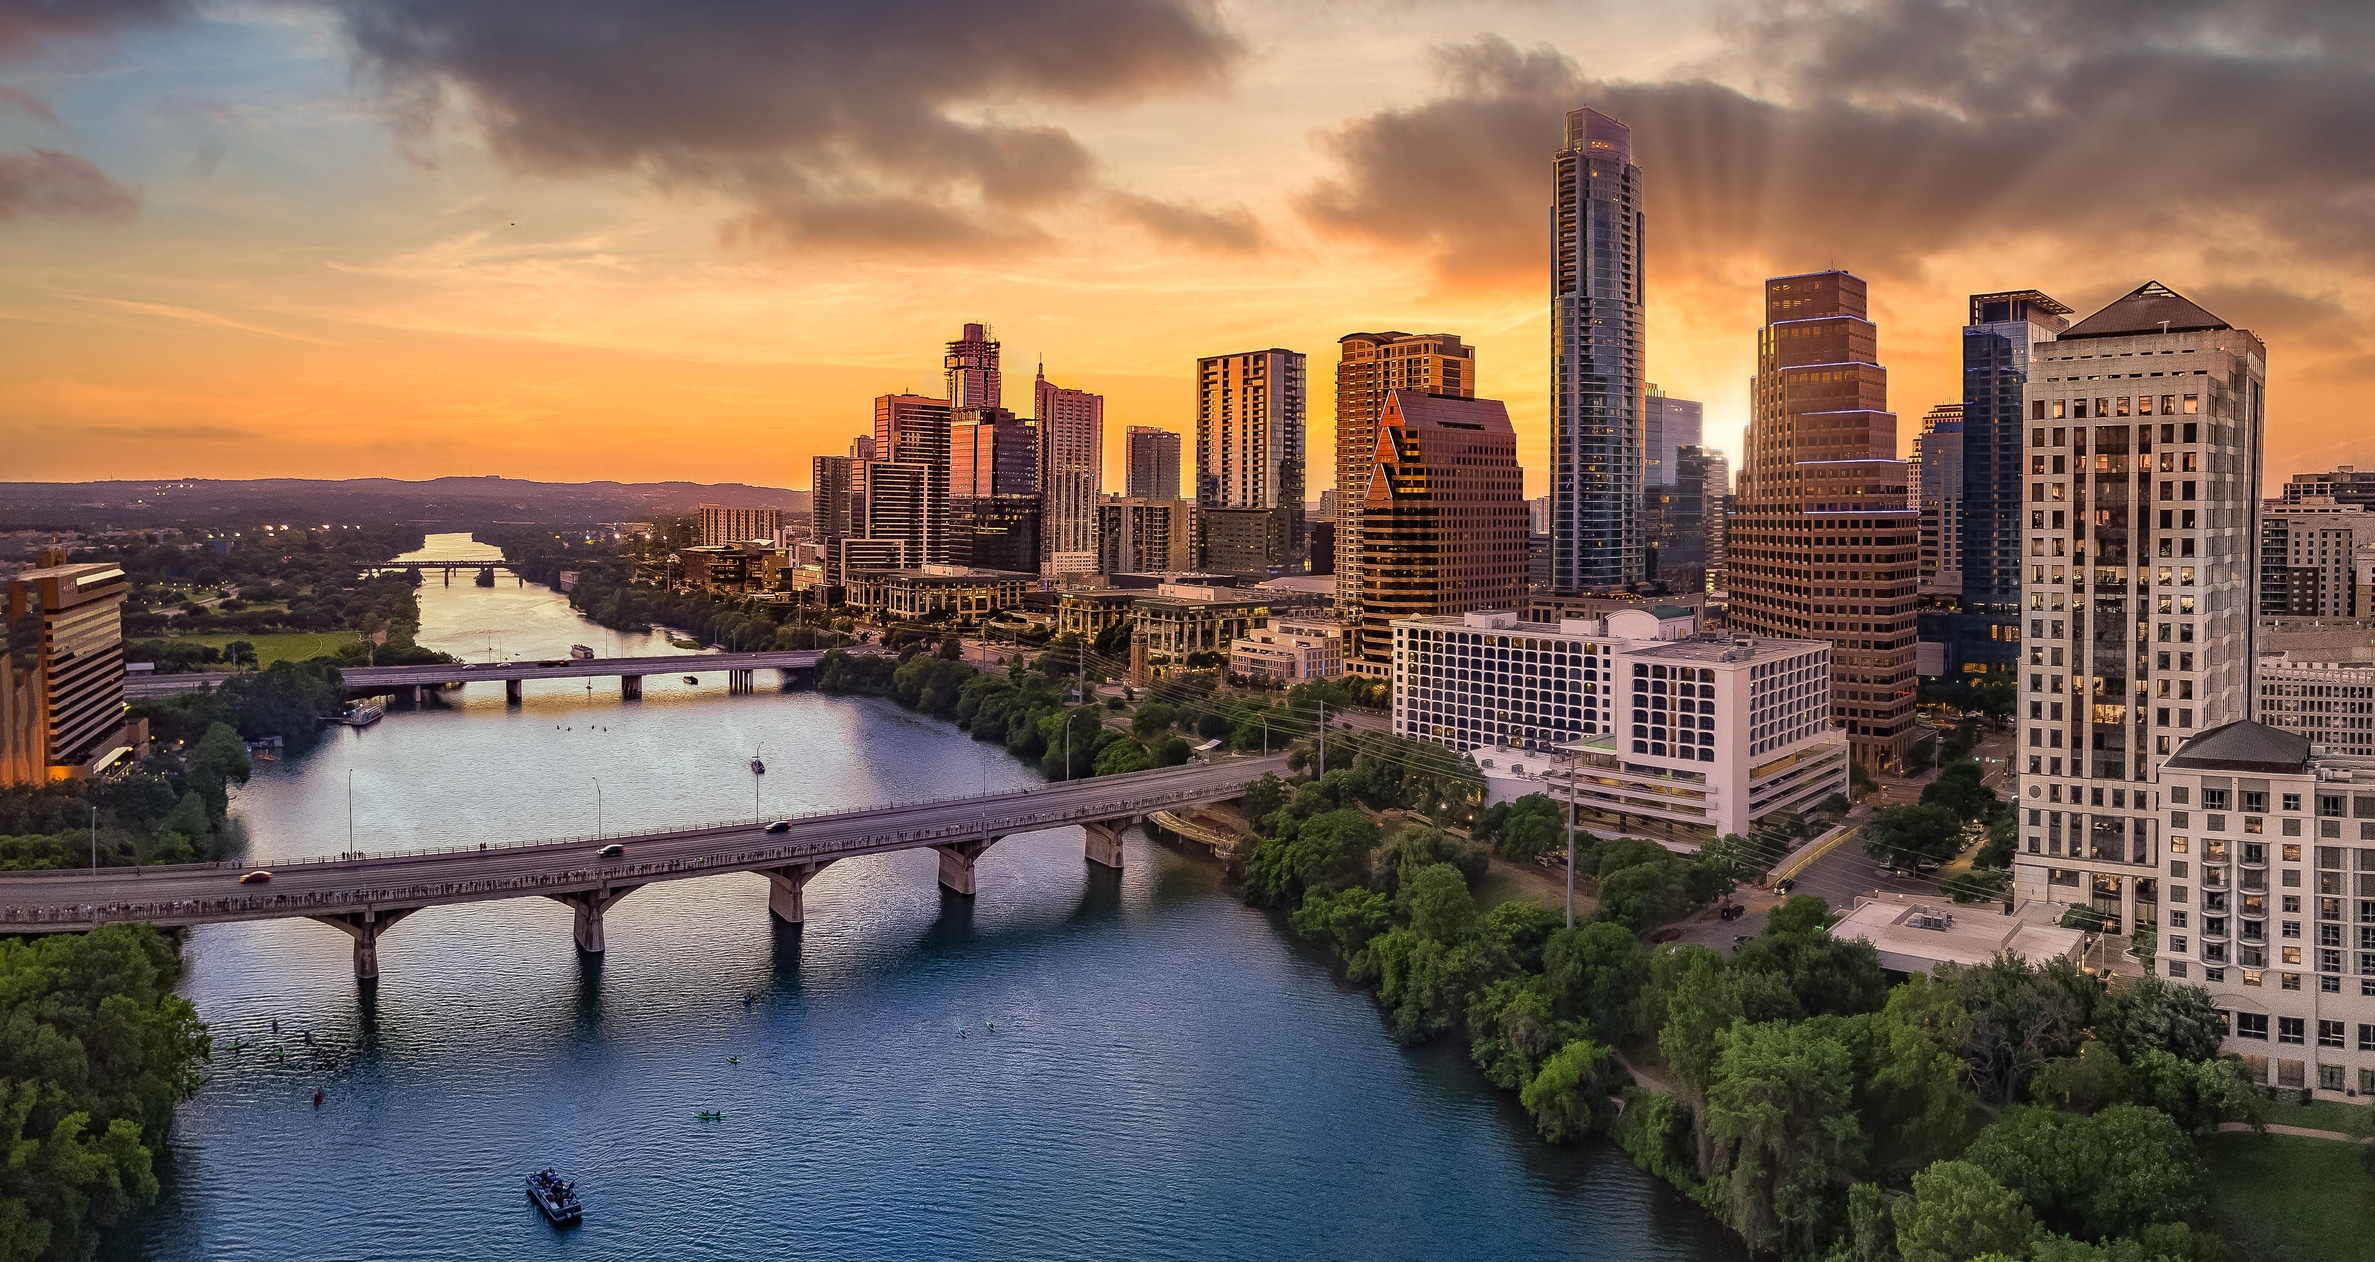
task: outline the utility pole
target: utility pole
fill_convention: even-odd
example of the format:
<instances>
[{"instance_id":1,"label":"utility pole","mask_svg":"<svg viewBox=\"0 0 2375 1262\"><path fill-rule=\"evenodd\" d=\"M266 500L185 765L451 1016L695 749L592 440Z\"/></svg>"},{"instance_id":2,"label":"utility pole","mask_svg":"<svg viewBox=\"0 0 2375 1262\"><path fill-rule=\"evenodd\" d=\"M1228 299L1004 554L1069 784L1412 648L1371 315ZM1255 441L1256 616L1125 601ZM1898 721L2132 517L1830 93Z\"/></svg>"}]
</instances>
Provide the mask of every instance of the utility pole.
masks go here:
<instances>
[{"instance_id":1,"label":"utility pole","mask_svg":"<svg viewBox=\"0 0 2375 1262\"><path fill-rule=\"evenodd\" d=\"M1565 917L1566 927L1572 928L1574 923L1576 788L1576 764L1580 756L1580 750L1570 749L1570 791L1566 824L1566 872Z\"/></svg>"}]
</instances>

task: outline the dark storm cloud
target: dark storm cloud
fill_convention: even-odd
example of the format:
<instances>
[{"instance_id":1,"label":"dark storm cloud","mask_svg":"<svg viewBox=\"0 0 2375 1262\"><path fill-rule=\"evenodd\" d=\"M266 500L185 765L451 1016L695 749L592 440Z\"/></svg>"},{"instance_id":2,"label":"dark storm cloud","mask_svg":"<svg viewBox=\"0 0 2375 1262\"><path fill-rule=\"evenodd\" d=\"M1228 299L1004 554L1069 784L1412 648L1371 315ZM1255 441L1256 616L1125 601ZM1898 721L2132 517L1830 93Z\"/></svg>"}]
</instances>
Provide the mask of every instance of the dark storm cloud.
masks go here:
<instances>
[{"instance_id":1,"label":"dark storm cloud","mask_svg":"<svg viewBox=\"0 0 2375 1262\"><path fill-rule=\"evenodd\" d=\"M1547 171L1565 110L1589 104L1629 122L1647 179L1652 266L1689 267L1748 254L1793 266L1852 265L1878 274L1917 275L1927 254L2041 235L2115 248L2149 238L2198 240L2233 270L2330 255L2358 270L2375 264L2375 146L2365 140L2375 101L2375 5L2187 0L1998 0L1992 3L1791 1L1735 10L1722 21L1729 69L1756 94L1706 80L1598 81L1554 49L1519 50L1494 37L1441 51L1446 91L1421 105L1358 118L1324 139L1341 170L1305 194L1301 209L1316 225L1401 246L1424 242L1449 285L1539 276L1546 252Z\"/></svg>"},{"instance_id":2,"label":"dark storm cloud","mask_svg":"<svg viewBox=\"0 0 2375 1262\"><path fill-rule=\"evenodd\" d=\"M45 148L0 154L0 222L31 218L114 221L133 217L140 205L140 193L115 182L98 167L80 156Z\"/></svg>"},{"instance_id":3,"label":"dark storm cloud","mask_svg":"<svg viewBox=\"0 0 2375 1262\"><path fill-rule=\"evenodd\" d=\"M475 0L353 0L340 6L360 58L414 123L467 114L506 160L525 169L558 173L629 171L670 184L722 189L750 208L729 230L752 239L868 246L1007 243L1037 239L1030 212L1078 199L1099 185L1098 161L1063 130L1008 121L1000 113L1037 104L1119 101L1217 83L1241 51L1200 0L1024 0L992 6L961 0L881 0L875 3L604 0L490 4Z\"/></svg>"}]
</instances>

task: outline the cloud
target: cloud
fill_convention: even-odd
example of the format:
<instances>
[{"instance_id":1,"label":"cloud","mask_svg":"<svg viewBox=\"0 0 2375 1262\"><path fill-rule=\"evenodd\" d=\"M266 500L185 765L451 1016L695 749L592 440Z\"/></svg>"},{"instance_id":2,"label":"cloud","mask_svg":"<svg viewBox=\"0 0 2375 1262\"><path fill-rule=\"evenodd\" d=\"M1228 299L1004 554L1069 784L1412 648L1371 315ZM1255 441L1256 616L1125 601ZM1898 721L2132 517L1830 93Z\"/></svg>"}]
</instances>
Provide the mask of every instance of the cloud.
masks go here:
<instances>
[{"instance_id":1,"label":"cloud","mask_svg":"<svg viewBox=\"0 0 2375 1262\"><path fill-rule=\"evenodd\" d=\"M721 191L747 207L726 231L741 240L878 248L1011 245L1041 239L1032 213L1082 199L1100 185L1100 163L1068 132L1015 118L1036 104L1126 101L1217 84L1242 52L1202 0L1022 0L993 7L963 0L892 0L860 6L827 0L763 4L718 0L658 5L639 0L540 0L492 5L472 0L339 0L357 56L416 139L457 118L480 130L498 155L518 169L557 174L628 172L671 186Z\"/></svg>"},{"instance_id":2,"label":"cloud","mask_svg":"<svg viewBox=\"0 0 2375 1262\"><path fill-rule=\"evenodd\" d=\"M125 28L169 22L187 14L191 8L187 0L0 0L0 59L27 57L46 52L53 42L108 35Z\"/></svg>"},{"instance_id":3,"label":"cloud","mask_svg":"<svg viewBox=\"0 0 2375 1262\"><path fill-rule=\"evenodd\" d=\"M54 111L39 98L20 89L0 85L0 105L17 110L39 121L55 124L60 121Z\"/></svg>"},{"instance_id":4,"label":"cloud","mask_svg":"<svg viewBox=\"0 0 2375 1262\"><path fill-rule=\"evenodd\" d=\"M2038 240L2089 241L2105 253L2190 239L2238 268L2331 261L2375 271L2375 147L2365 143L2365 119L2375 115L2375 8L2336 0L2106 0L2074 7L2052 0L1775 0L1734 10L1719 24L1725 50L1698 77L1646 82L1596 79L1554 48L1519 49L1494 36L1437 51L1444 89L1431 100L1354 119L1320 139L1337 169L1302 195L1299 210L1317 228L1402 249L1424 249L1447 286L1499 285L1543 275L1550 162L1566 110L1589 104L1629 122L1646 181L1652 270L1706 271L1745 257L1793 268L1835 262L1879 275L1917 276L1931 256Z\"/></svg>"},{"instance_id":5,"label":"cloud","mask_svg":"<svg viewBox=\"0 0 2375 1262\"><path fill-rule=\"evenodd\" d=\"M1204 250L1223 253L1254 253L1262 249L1266 239L1255 217L1240 205L1216 211L1189 204L1162 200L1141 195L1116 192L1106 199L1115 212L1160 238Z\"/></svg>"},{"instance_id":6,"label":"cloud","mask_svg":"<svg viewBox=\"0 0 2375 1262\"><path fill-rule=\"evenodd\" d=\"M25 151L0 154L0 222L29 218L105 221L121 221L135 216L142 198L139 190L118 184L87 159L49 148L35 148Z\"/></svg>"}]
</instances>

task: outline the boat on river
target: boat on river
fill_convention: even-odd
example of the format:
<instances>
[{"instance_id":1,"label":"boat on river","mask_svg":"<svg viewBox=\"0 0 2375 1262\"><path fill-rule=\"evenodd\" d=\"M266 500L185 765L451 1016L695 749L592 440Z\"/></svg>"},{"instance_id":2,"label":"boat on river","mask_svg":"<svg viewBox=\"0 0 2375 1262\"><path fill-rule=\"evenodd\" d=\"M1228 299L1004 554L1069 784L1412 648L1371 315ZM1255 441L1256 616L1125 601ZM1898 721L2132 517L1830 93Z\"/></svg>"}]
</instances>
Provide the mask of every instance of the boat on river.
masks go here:
<instances>
[{"instance_id":1,"label":"boat on river","mask_svg":"<svg viewBox=\"0 0 2375 1262\"><path fill-rule=\"evenodd\" d=\"M582 1205L578 1198L573 1182L561 1178L554 1169L548 1167L524 1177L527 1194L553 1223L560 1225L578 1222L582 1216Z\"/></svg>"}]
</instances>

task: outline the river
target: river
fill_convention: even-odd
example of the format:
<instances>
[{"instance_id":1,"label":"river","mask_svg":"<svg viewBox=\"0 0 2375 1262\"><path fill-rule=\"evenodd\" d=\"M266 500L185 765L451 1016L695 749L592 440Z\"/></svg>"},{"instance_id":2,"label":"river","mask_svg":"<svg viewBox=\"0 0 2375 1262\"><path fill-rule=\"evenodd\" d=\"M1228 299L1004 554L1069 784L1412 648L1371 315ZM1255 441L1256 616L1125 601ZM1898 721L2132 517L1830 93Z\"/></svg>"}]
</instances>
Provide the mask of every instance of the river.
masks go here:
<instances>
[{"instance_id":1,"label":"river","mask_svg":"<svg viewBox=\"0 0 2375 1262\"><path fill-rule=\"evenodd\" d=\"M1084 864L1078 829L1005 839L983 857L975 899L943 898L929 851L842 861L809 885L804 929L771 926L763 880L746 874L649 886L610 910L605 959L580 960L561 904L526 900L424 910L386 932L376 994L359 995L345 936L307 921L204 927L190 935L185 990L216 1034L208 1081L178 1117L161 1204L105 1251L112 1258L534 1259L917 1258L1715 1259L1739 1252L1697 1209L1600 1142L1554 1149L1452 1049L1403 1050L1386 1039L1370 1000L1225 889L1214 864L1128 836L1123 873ZM1031 783L1037 776L999 750L882 701L777 692L765 672L756 695L729 696L723 674L648 679L641 703L621 703L615 682L533 681L516 709L490 684L325 740L305 757L264 764L233 801L259 859L593 833L630 831L753 812L752 750L766 759L756 810L769 816ZM606 634L544 588L476 585L424 585L422 643L470 657L670 653L665 638ZM577 1177L590 1208L577 1229L550 1228L520 1192L521 1173L550 1163ZM424 555L478 546L444 535Z\"/></svg>"}]
</instances>

